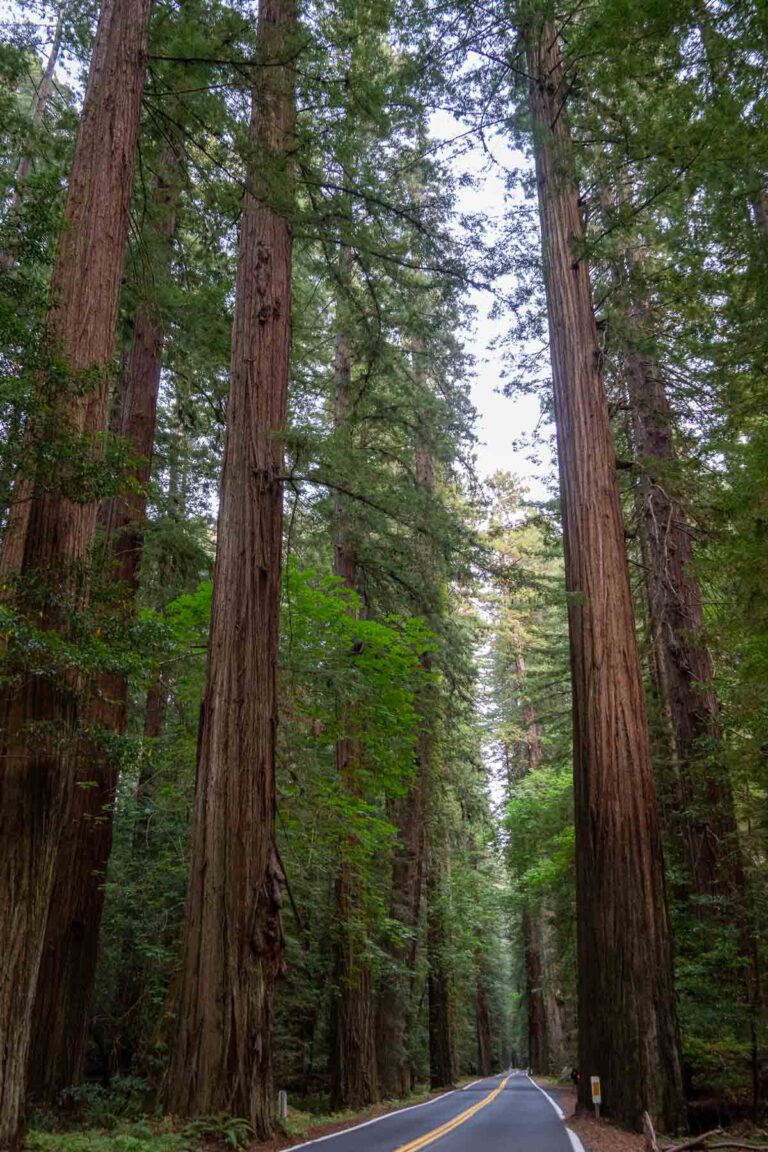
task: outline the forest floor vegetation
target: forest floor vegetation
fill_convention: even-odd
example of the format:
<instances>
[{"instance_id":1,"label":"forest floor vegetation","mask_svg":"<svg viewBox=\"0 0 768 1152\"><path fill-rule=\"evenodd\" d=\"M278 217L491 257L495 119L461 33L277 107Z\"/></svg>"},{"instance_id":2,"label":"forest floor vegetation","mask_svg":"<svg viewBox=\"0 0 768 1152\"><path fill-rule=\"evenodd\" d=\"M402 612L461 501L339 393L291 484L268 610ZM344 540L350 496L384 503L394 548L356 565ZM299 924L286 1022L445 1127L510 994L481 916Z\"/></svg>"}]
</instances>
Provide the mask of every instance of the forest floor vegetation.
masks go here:
<instances>
[{"instance_id":1,"label":"forest floor vegetation","mask_svg":"<svg viewBox=\"0 0 768 1152\"><path fill-rule=\"evenodd\" d=\"M424 1086L406 1098L386 1101L362 1111L348 1111L326 1114L290 1106L287 1119L271 1141L253 1143L252 1131L246 1121L226 1116L200 1118L190 1122L175 1121L172 1117L155 1118L143 1115L119 1116L92 1113L78 1117L78 1128L71 1128L55 1113L47 1113L34 1122L27 1139L26 1152L213 1152L238 1149L254 1152L281 1152L309 1140L339 1132L390 1112L438 1097L442 1092L431 1092ZM472 1079L467 1077L459 1086Z\"/></svg>"},{"instance_id":2,"label":"forest floor vegetation","mask_svg":"<svg viewBox=\"0 0 768 1152\"><path fill-rule=\"evenodd\" d=\"M642 1134L626 1129L604 1117L598 1119L590 1112L584 1110L577 1112L577 1094L573 1087L553 1078L536 1076L535 1082L549 1092L555 1092L557 1101L563 1111L568 1128L577 1134L587 1152L646 1152L645 1138ZM731 1149L765 1148L768 1143L768 1133L765 1128L740 1119L717 1130L723 1135L711 1135L717 1142L734 1141ZM657 1134L659 1146L664 1149L674 1142L668 1137Z\"/></svg>"}]
</instances>

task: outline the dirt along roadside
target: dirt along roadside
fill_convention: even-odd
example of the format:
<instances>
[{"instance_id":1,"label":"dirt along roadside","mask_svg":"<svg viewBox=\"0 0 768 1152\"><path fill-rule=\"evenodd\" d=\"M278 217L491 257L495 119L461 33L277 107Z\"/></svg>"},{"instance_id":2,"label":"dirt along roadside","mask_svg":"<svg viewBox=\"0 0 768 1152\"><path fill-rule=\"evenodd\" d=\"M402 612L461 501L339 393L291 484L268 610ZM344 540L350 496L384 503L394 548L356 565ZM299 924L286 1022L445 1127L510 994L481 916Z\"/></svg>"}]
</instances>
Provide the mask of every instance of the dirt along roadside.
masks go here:
<instances>
[{"instance_id":1,"label":"dirt along roadside","mask_svg":"<svg viewBox=\"0 0 768 1152\"><path fill-rule=\"evenodd\" d=\"M583 1112L576 1116L576 1090L570 1085L564 1085L552 1079L541 1077L534 1077L535 1082L546 1091L550 1093L563 1110L567 1127L578 1136L582 1143L586 1152L644 1152L644 1140L642 1135L621 1128L602 1118L598 1120L592 1115Z\"/></svg>"}]
</instances>

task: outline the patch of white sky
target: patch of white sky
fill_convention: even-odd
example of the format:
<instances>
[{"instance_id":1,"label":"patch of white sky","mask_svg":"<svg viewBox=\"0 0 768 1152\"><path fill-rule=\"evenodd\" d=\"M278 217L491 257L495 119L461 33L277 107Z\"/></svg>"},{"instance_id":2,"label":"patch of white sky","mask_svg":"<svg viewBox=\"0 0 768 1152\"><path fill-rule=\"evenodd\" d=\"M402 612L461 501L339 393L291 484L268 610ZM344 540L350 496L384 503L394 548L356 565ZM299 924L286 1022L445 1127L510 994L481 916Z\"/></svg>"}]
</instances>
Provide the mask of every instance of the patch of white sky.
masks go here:
<instances>
[{"instance_id":1,"label":"patch of white sky","mask_svg":"<svg viewBox=\"0 0 768 1152\"><path fill-rule=\"evenodd\" d=\"M468 290L468 298L476 317L471 329L461 334L464 344L475 357L476 370L471 382L471 398L477 413L476 467L480 480L488 480L495 472L507 472L516 478L522 498L534 503L550 500L555 460L547 446L551 443L553 428L543 421L539 397L534 391L504 396L504 341L512 321L503 308L495 309L494 292L474 286ZM511 148L501 135L484 134L482 142L462 123L444 110L430 117L431 136L444 143L457 184L457 217L481 213L486 217L492 234L501 229L523 193L506 188L505 172L527 170L533 161L521 152ZM495 814L504 811L508 785L501 750L494 736L496 704L488 677L492 656L492 636L487 630L475 652L480 668L480 681L476 704L483 733L482 750L488 799ZM472 607L492 630L491 601L482 593ZM539 244L539 235L534 229L528 241L534 247ZM496 286L506 292L511 286L509 282ZM527 354L535 350L534 344L524 347ZM531 450L536 437L536 451Z\"/></svg>"},{"instance_id":2,"label":"patch of white sky","mask_svg":"<svg viewBox=\"0 0 768 1152\"><path fill-rule=\"evenodd\" d=\"M499 344L507 334L511 319L502 312L494 316L494 297L492 291L470 286L466 293L476 319L470 330L461 334L464 344L475 358L476 368L471 383L471 398L477 413L476 468L481 481L502 470L515 476L531 501L547 500L554 462L546 448L552 430L542 423L539 398L531 392L508 397L503 394L504 354ZM432 114L429 125L434 141L442 141L456 180L457 217L481 213L486 217L492 230L502 226L507 213L515 209L505 185L504 172L530 165L530 159L508 145L502 135L485 133L482 140L446 110ZM23 4L15 0L0 0L0 22L36 24L43 60L47 56L55 25L55 9L45 0ZM59 58L57 72L69 86L79 90L81 77L65 51ZM541 438L536 454L528 446L537 431ZM530 244L538 244L538 238L532 234Z\"/></svg>"},{"instance_id":3,"label":"patch of white sky","mask_svg":"<svg viewBox=\"0 0 768 1152\"><path fill-rule=\"evenodd\" d=\"M476 369L471 385L471 397L477 412L477 470L481 479L487 479L500 470L516 477L530 500L536 501L549 499L553 460L547 450L531 453L529 445L537 433L546 446L552 430L542 420L539 397L531 392L508 397L503 394L504 352L499 343L507 336L511 320L502 309L494 313L494 293L490 290L472 286L468 291L468 300L475 314L475 322L470 330L462 334L464 344L475 357ZM457 183L457 215L483 213L492 232L503 226L507 213L514 210L514 199L505 188L505 171L527 168L533 162L521 152L513 149L500 135L484 135L483 141L468 131L468 127L446 111L439 111L431 116L430 127L433 138L444 142ZM531 245L538 245L538 235L531 235ZM450 141L460 141L462 147L452 148Z\"/></svg>"},{"instance_id":4,"label":"patch of white sky","mask_svg":"<svg viewBox=\"0 0 768 1152\"><path fill-rule=\"evenodd\" d=\"M538 395L530 392L508 397L503 394L504 352L500 342L507 336L511 320L502 309L495 311L493 291L471 286L466 293L475 317L472 327L459 335L477 364L471 380L471 398L477 413L476 470L480 481L487 481L496 471L513 474L524 497L533 502L549 500L554 461L546 446L551 440L552 428L543 423ZM469 127L444 110L431 115L430 128L433 139L442 143L456 181L456 229L458 234L461 216L483 214L492 231L503 226L507 212L514 211L515 197L507 191L504 172L523 169L532 162L520 152L511 148L501 135L485 134L482 141L470 131ZM46 0L23 4L16 0L0 0L0 25L22 20L37 25L40 54L46 60L55 27L54 10ZM500 810L504 803L504 778L497 747L490 735L483 743L489 795L494 810ZM66 51L60 55L56 73L73 91L82 91L82 69ZM485 721L490 724L493 705L486 688L479 696L478 707ZM476 654L482 667L490 658L490 640L488 636ZM474 608L490 623L482 596ZM538 436L537 452L530 451L533 436ZM538 245L538 235L531 234L530 244ZM510 288L508 283L496 287Z\"/></svg>"}]
</instances>

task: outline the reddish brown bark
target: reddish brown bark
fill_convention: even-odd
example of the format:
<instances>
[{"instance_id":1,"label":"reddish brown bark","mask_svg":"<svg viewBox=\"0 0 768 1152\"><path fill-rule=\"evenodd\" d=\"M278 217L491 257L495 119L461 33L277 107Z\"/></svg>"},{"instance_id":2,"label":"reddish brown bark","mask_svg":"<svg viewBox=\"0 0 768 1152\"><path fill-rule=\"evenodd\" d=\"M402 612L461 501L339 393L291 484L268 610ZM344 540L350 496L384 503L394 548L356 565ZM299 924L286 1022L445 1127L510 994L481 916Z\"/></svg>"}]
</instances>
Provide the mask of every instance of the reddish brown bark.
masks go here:
<instances>
[{"instance_id":1,"label":"reddish brown bark","mask_svg":"<svg viewBox=\"0 0 768 1152\"><path fill-rule=\"evenodd\" d=\"M523 908L521 920L521 931L523 943L528 1034L528 1063L533 1072L545 1074L550 1071L549 1029L546 1005L544 968L542 954L542 944L536 916L526 903ZM527 696L526 673L526 661L523 653L518 653L514 659L525 729L524 752L526 774L541 768L542 750L535 709Z\"/></svg>"},{"instance_id":2,"label":"reddish brown bark","mask_svg":"<svg viewBox=\"0 0 768 1152\"><path fill-rule=\"evenodd\" d=\"M104 430L108 368L113 350L145 70L150 0L105 0L100 18L68 192L64 223L52 278L49 332L60 359L81 386L62 394L53 374L40 385L59 422L88 449L91 436ZM72 796L75 764L73 735L77 724L76 677L52 680L26 672L21 666L17 680L0 694L0 726L4 732L0 769L0 916L7 945L0 970L0 1147L11 1146L19 1139L33 1002L51 892L55 855ZM49 476L44 486L38 473L29 511L17 602L40 626L61 631L66 627L65 601L75 595L79 567L94 537L95 503L74 504Z\"/></svg>"},{"instance_id":3,"label":"reddish brown bark","mask_svg":"<svg viewBox=\"0 0 768 1152\"><path fill-rule=\"evenodd\" d=\"M263 0L258 14L257 51L265 66L256 70L250 133L252 146L240 232L227 433L222 474L208 669L199 750L189 886L176 1035L167 1095L171 1111L184 1115L230 1112L250 1120L260 1140L270 1137L274 1122L272 1051L274 985L282 968L281 875L274 844L275 758L283 500L283 433L285 428L291 339L292 227L287 217L294 118L296 12L292 0Z\"/></svg>"},{"instance_id":4,"label":"reddish brown bark","mask_svg":"<svg viewBox=\"0 0 768 1152\"><path fill-rule=\"evenodd\" d=\"M148 689L145 708L144 735L149 741L158 739L164 734L168 703L168 692L162 677L158 674ZM149 760L145 757L140 774L136 794L137 803L140 809L151 800L154 792L154 777Z\"/></svg>"},{"instance_id":5,"label":"reddish brown bark","mask_svg":"<svg viewBox=\"0 0 768 1152\"><path fill-rule=\"evenodd\" d=\"M628 1125L639 1126L645 1108L662 1130L674 1131L684 1120L670 936L657 807L619 497L588 268L582 252L584 229L574 175L564 80L557 31L546 19L537 19L527 29L530 94L548 312L563 521L573 696L579 999L579 1062L582 1073L582 1100L585 1104L590 1074L602 1075L606 1111Z\"/></svg>"},{"instance_id":6,"label":"reddish brown bark","mask_svg":"<svg viewBox=\"0 0 768 1152\"><path fill-rule=\"evenodd\" d=\"M437 786L433 744L434 726L433 714L435 702L432 688L426 683L417 697L416 708L420 729L417 745L416 779L419 783L420 810L416 816L423 820L425 843L423 847L427 912L427 966L428 1028L431 1087L436 1088L451 1086L458 1074L452 982L448 954L444 894L447 871L446 847L435 810ZM424 365L424 347L416 340L413 345L416 378L427 402L419 414L415 454L415 473L418 490L426 502L434 495L436 478L427 397L428 382ZM434 559L427 545L422 548L425 583L425 615L434 628L438 622L434 617L433 595L438 579L434 571ZM422 667L427 674L431 669L431 656L426 652L422 659Z\"/></svg>"},{"instance_id":7,"label":"reddish brown bark","mask_svg":"<svg viewBox=\"0 0 768 1152\"><path fill-rule=\"evenodd\" d=\"M423 775L421 770L424 754L423 737L419 742L414 780L407 795L394 805L391 819L398 831L392 868L390 916L403 932L388 948L391 969L383 976L378 994L376 1032L380 1088L384 1097L406 1097L413 1089L413 1071L409 1048L409 1041L414 1022L414 977L422 896L422 885L424 850L423 801Z\"/></svg>"},{"instance_id":8,"label":"reddish brown bark","mask_svg":"<svg viewBox=\"0 0 768 1152\"><path fill-rule=\"evenodd\" d=\"M20 467L13 484L11 501L0 547L0 594L7 596L13 594L14 579L21 570L34 486L31 479L25 476ZM22 447L22 462L27 455Z\"/></svg>"},{"instance_id":9,"label":"reddish brown bark","mask_svg":"<svg viewBox=\"0 0 768 1152\"><path fill-rule=\"evenodd\" d=\"M331 1095L332 1110L363 1108L379 1100L378 1083L373 981L368 949L367 933L360 904L359 882L348 862L342 862L336 895L337 937L335 944L335 969L336 1001L334 1007L334 1044Z\"/></svg>"},{"instance_id":10,"label":"reddish brown bark","mask_svg":"<svg viewBox=\"0 0 768 1152\"><path fill-rule=\"evenodd\" d=\"M73 802L58 850L55 879L36 995L28 1077L28 1091L39 1097L54 1098L63 1088L79 1083L83 1072L107 867L112 843L112 812L117 784L117 763L99 745L99 733L122 734L126 726L128 680L120 673L102 673L83 706L85 727L94 737L81 737ZM163 346L163 319L157 303L141 306L134 318L132 344L119 382L111 429L128 443L136 462L130 473L131 488L105 502L99 513L107 556L107 577L117 592L115 609L128 615L133 612L138 586ZM170 242L175 226L178 174L169 148L161 160L156 204L157 264L170 265Z\"/></svg>"},{"instance_id":11,"label":"reddish brown bark","mask_svg":"<svg viewBox=\"0 0 768 1152\"><path fill-rule=\"evenodd\" d=\"M427 979L429 1052L430 1058L430 1083L433 1090L454 1085L457 1075L457 1065L454 1032L454 1016L451 980L447 954L448 942L446 936L442 889L445 882L445 870L441 854L432 843L429 853L427 871L427 947L428 975Z\"/></svg>"},{"instance_id":12,"label":"reddish brown bark","mask_svg":"<svg viewBox=\"0 0 768 1152\"><path fill-rule=\"evenodd\" d=\"M524 955L527 1014L528 1046L528 1065L534 1073L547 1074L550 1070L550 1060L544 990L544 978L541 957L541 947L537 923L528 908L524 907L522 915L522 931Z\"/></svg>"},{"instance_id":13,"label":"reddish brown bark","mask_svg":"<svg viewBox=\"0 0 768 1152\"><path fill-rule=\"evenodd\" d=\"M518 652L515 657L515 668L520 696L525 732L524 746L523 750L527 773L540 769L543 753L541 739L539 734L536 710L528 696L527 679L527 665L525 657L522 652Z\"/></svg>"},{"instance_id":14,"label":"reddish brown bark","mask_svg":"<svg viewBox=\"0 0 768 1152\"><path fill-rule=\"evenodd\" d=\"M717 697L712 685L713 669L710 653L701 638L703 619L701 590L694 573L693 535L684 509L674 493L675 450L672 412L658 364L643 348L637 312L629 316L628 340L623 356L632 415L635 446L641 468L642 530L648 553L647 582L653 643L660 667L660 683L669 714L680 793L683 831L688 873L693 891L699 895L737 897L743 906L745 895L732 790L726 771L718 762L717 749L721 740Z\"/></svg>"}]
</instances>

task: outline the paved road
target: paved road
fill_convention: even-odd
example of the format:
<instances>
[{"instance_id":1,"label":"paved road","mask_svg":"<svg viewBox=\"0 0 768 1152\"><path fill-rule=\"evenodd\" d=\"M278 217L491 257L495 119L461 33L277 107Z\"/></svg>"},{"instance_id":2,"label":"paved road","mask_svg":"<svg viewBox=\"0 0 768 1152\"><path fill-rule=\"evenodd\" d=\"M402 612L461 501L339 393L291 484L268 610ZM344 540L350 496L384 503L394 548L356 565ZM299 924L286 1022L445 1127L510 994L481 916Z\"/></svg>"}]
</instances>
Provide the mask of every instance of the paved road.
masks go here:
<instances>
[{"instance_id":1,"label":"paved road","mask_svg":"<svg viewBox=\"0 0 768 1152\"><path fill-rule=\"evenodd\" d=\"M527 1077L520 1073L512 1073L483 1080L424 1105L391 1114L369 1124L299 1146L309 1149L322 1146L322 1152L420 1152L423 1148L441 1152L573 1152L564 1124L546 1097Z\"/></svg>"}]
</instances>

